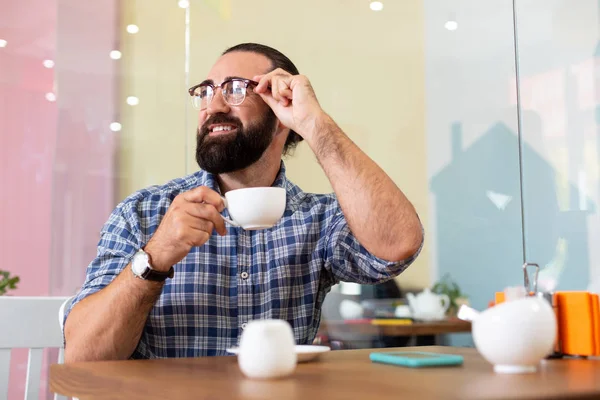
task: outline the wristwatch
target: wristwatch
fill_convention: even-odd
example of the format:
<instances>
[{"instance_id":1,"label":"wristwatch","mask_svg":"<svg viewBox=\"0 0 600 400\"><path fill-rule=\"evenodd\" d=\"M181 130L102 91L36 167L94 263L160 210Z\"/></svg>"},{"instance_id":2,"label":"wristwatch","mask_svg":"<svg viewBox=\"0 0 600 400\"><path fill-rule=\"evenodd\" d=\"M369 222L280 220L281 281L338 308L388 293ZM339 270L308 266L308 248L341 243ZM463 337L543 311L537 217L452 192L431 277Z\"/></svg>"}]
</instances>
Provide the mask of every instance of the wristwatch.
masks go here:
<instances>
[{"instance_id":1,"label":"wristwatch","mask_svg":"<svg viewBox=\"0 0 600 400\"><path fill-rule=\"evenodd\" d=\"M139 278L146 280L161 282L165 281L168 278L173 278L174 274L173 266L166 272L156 270L152 268L150 255L143 250L141 248L134 256L131 263L131 268L134 275Z\"/></svg>"}]
</instances>

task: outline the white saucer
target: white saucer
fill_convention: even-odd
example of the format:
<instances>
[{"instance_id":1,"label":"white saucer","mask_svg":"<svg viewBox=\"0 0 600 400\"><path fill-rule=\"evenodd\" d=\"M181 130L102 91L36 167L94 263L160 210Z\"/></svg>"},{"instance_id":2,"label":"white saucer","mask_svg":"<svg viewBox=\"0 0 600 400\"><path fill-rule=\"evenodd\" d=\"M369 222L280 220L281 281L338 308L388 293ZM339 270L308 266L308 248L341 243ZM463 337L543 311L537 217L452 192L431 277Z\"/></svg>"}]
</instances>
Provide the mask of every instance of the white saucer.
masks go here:
<instances>
[{"instance_id":1,"label":"white saucer","mask_svg":"<svg viewBox=\"0 0 600 400\"><path fill-rule=\"evenodd\" d=\"M329 346L309 345L296 345L295 348L296 353L298 362L306 362L311 361L319 357L320 354L327 352L331 350ZM225 350L229 353L237 355L239 351L238 347L230 348Z\"/></svg>"}]
</instances>

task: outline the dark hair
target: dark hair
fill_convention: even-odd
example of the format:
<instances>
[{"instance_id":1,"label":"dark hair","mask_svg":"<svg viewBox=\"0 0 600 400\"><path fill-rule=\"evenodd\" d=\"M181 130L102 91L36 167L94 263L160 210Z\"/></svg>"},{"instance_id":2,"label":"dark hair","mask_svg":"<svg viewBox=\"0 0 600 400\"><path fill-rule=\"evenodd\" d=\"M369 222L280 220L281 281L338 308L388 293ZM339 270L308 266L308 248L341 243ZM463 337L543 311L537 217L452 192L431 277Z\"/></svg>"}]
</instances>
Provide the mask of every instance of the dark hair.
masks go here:
<instances>
[{"instance_id":1,"label":"dark hair","mask_svg":"<svg viewBox=\"0 0 600 400\"><path fill-rule=\"evenodd\" d=\"M288 72L293 75L298 75L299 73L298 69L290 59L278 50L265 45L254 43L243 43L229 48L221 54L224 55L233 52L249 52L263 55L271 61L272 70L280 68ZM291 129L284 145L283 154L285 155L295 148L299 142L303 140L301 136Z\"/></svg>"}]
</instances>

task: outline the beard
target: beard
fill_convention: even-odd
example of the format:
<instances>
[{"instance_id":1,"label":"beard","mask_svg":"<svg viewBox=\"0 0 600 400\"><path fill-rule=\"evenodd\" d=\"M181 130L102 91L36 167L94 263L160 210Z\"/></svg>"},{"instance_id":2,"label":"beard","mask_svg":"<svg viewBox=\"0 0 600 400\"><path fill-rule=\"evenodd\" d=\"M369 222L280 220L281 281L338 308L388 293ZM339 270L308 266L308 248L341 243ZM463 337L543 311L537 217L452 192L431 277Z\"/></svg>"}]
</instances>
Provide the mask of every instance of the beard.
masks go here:
<instances>
[{"instance_id":1,"label":"beard","mask_svg":"<svg viewBox=\"0 0 600 400\"><path fill-rule=\"evenodd\" d=\"M207 119L203 125L197 131L196 160L200 168L210 173L217 174L227 173L242 170L257 162L272 142L277 124L277 118L270 108L262 119L256 123L248 126L246 130L238 118L224 114L216 114ZM236 130L234 134L223 134L216 136L209 136L209 126L215 124L232 124Z\"/></svg>"}]
</instances>

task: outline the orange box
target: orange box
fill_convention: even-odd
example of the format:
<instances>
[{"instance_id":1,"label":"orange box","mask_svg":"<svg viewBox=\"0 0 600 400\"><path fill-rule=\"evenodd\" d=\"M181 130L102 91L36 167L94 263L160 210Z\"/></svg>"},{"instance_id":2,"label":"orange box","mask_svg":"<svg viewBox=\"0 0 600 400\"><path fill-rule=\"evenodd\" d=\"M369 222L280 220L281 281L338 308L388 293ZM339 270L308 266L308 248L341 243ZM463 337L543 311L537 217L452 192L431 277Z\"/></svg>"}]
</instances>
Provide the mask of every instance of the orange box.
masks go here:
<instances>
[{"instance_id":1,"label":"orange box","mask_svg":"<svg viewBox=\"0 0 600 400\"><path fill-rule=\"evenodd\" d=\"M594 322L593 327L593 336L595 339L595 356L600 355L600 297L596 294L592 294L593 310L593 318Z\"/></svg>"},{"instance_id":2,"label":"orange box","mask_svg":"<svg viewBox=\"0 0 600 400\"><path fill-rule=\"evenodd\" d=\"M598 318L598 297L587 292L557 292L555 295L557 300L559 328L562 352L569 355L590 356L598 354L596 329Z\"/></svg>"},{"instance_id":3,"label":"orange box","mask_svg":"<svg viewBox=\"0 0 600 400\"><path fill-rule=\"evenodd\" d=\"M495 303L496 305L504 302L505 298L505 296L504 292L496 292L495 295Z\"/></svg>"}]
</instances>

